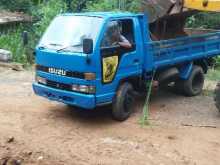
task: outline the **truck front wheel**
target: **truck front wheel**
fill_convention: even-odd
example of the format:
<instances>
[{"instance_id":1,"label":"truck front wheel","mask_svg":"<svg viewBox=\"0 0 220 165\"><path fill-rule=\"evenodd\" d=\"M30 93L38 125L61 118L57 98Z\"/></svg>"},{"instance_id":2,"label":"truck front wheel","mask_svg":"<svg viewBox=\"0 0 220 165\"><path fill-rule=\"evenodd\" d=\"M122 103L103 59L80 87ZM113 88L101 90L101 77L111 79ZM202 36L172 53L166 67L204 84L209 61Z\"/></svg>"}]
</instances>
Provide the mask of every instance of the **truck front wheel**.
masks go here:
<instances>
[{"instance_id":1,"label":"truck front wheel","mask_svg":"<svg viewBox=\"0 0 220 165\"><path fill-rule=\"evenodd\" d=\"M216 106L220 112L220 82L219 82L216 87L215 92L215 97L214 98Z\"/></svg>"},{"instance_id":2,"label":"truck front wheel","mask_svg":"<svg viewBox=\"0 0 220 165\"><path fill-rule=\"evenodd\" d=\"M114 100L113 103L112 115L115 120L120 121L125 121L130 115L132 111L132 107L134 99L133 94L133 88L131 84L129 83L123 83L119 88L116 95Z\"/></svg>"},{"instance_id":3,"label":"truck front wheel","mask_svg":"<svg viewBox=\"0 0 220 165\"><path fill-rule=\"evenodd\" d=\"M194 66L191 74L187 80L183 80L182 84L183 86L182 85L183 89L182 87L183 93L187 96L196 96L202 93L203 88L204 84L204 73L203 69L199 66Z\"/></svg>"}]
</instances>

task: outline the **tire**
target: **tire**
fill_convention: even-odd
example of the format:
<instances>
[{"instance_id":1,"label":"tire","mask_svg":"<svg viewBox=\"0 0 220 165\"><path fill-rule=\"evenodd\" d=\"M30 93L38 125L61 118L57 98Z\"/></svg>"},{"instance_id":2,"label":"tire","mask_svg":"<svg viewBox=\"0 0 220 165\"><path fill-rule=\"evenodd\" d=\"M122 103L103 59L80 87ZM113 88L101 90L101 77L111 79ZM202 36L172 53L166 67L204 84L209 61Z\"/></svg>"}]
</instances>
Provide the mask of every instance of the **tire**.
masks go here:
<instances>
[{"instance_id":1,"label":"tire","mask_svg":"<svg viewBox=\"0 0 220 165\"><path fill-rule=\"evenodd\" d=\"M215 94L214 96L215 104L219 111L220 113L220 82L219 82L216 87L215 91L214 95Z\"/></svg>"},{"instance_id":2,"label":"tire","mask_svg":"<svg viewBox=\"0 0 220 165\"><path fill-rule=\"evenodd\" d=\"M182 86L183 94L190 97L199 95L201 94L203 89L204 83L205 78L203 69L199 66L194 66L192 70L192 72L188 79L183 81L182 83L181 81Z\"/></svg>"},{"instance_id":3,"label":"tire","mask_svg":"<svg viewBox=\"0 0 220 165\"><path fill-rule=\"evenodd\" d=\"M124 121L129 118L130 115L132 111L132 107L134 99L133 94L134 91L132 85L129 83L125 83L121 85L118 90L114 100L113 103L112 115L114 120L120 121Z\"/></svg>"},{"instance_id":4,"label":"tire","mask_svg":"<svg viewBox=\"0 0 220 165\"><path fill-rule=\"evenodd\" d=\"M176 80L173 88L173 92L179 95L183 95L184 94L183 85L183 80L179 79L177 80Z\"/></svg>"}]
</instances>

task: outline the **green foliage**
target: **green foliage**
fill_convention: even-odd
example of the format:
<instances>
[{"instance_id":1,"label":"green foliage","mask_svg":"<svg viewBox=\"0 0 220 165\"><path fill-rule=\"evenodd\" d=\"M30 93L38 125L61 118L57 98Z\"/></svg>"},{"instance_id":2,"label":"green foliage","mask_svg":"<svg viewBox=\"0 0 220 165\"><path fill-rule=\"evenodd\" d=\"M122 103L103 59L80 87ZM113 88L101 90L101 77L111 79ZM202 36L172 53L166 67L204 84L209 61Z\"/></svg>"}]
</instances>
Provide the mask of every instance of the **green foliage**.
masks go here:
<instances>
[{"instance_id":1,"label":"green foliage","mask_svg":"<svg viewBox=\"0 0 220 165\"><path fill-rule=\"evenodd\" d=\"M1 35L0 38L0 48L4 49L9 50L13 53L13 61L24 63L27 63L27 56L25 54L25 50L22 44L21 37L21 33L23 28L21 27L20 26L17 30L8 34Z\"/></svg>"},{"instance_id":2,"label":"green foliage","mask_svg":"<svg viewBox=\"0 0 220 165\"><path fill-rule=\"evenodd\" d=\"M32 13L34 18L38 20L34 25L33 23L32 32L32 33L35 38L35 42L33 43L36 43L42 35L43 33L46 29L50 23L53 18L57 15L62 13L66 11L66 7L65 3L61 0L48 0L50 1L39 4L36 8L36 11L35 11Z\"/></svg>"},{"instance_id":3,"label":"green foliage","mask_svg":"<svg viewBox=\"0 0 220 165\"><path fill-rule=\"evenodd\" d=\"M199 13L189 18L187 22L187 27L195 28L199 28L214 29L219 29L220 27L220 13L208 13L203 12Z\"/></svg>"},{"instance_id":4,"label":"green foliage","mask_svg":"<svg viewBox=\"0 0 220 165\"><path fill-rule=\"evenodd\" d=\"M32 1L28 0L1 0L0 3L0 8L9 10L14 11L23 11L27 12L31 10L32 4L33 4Z\"/></svg>"},{"instance_id":5,"label":"green foliage","mask_svg":"<svg viewBox=\"0 0 220 165\"><path fill-rule=\"evenodd\" d=\"M110 11L117 10L117 7L116 9L114 1L110 0L101 0L103 1L99 1L96 3L89 2L91 3L88 5L88 10L91 11Z\"/></svg>"},{"instance_id":6,"label":"green foliage","mask_svg":"<svg viewBox=\"0 0 220 165\"><path fill-rule=\"evenodd\" d=\"M94 1L90 1L87 6L89 11L123 11L138 12L140 7L140 0L99 0L95 2Z\"/></svg>"},{"instance_id":7,"label":"green foliage","mask_svg":"<svg viewBox=\"0 0 220 165\"><path fill-rule=\"evenodd\" d=\"M152 92L153 84L156 71L157 70L154 70L153 75L151 81L150 80L146 86L147 92L148 90L147 95L145 101L145 103L143 109L143 114L140 119L140 123L142 126L149 125L150 125L149 118L150 114L149 113L150 108L149 107L150 99Z\"/></svg>"},{"instance_id":8,"label":"green foliage","mask_svg":"<svg viewBox=\"0 0 220 165\"><path fill-rule=\"evenodd\" d=\"M220 69L220 57L218 56L214 58L214 68L216 69Z\"/></svg>"},{"instance_id":9,"label":"green foliage","mask_svg":"<svg viewBox=\"0 0 220 165\"><path fill-rule=\"evenodd\" d=\"M206 76L208 80L215 81L219 81L220 79L220 70L218 70L210 69L208 72L208 74Z\"/></svg>"},{"instance_id":10,"label":"green foliage","mask_svg":"<svg viewBox=\"0 0 220 165\"><path fill-rule=\"evenodd\" d=\"M52 19L57 15L61 13L66 10L66 8L65 3L61 0L49 0L48 2L44 1L45 2L41 3L34 7L35 11L34 9L32 13L33 18L37 20L38 21L31 26L20 26L15 30L3 35L0 35L0 48L12 51L13 55L13 61L23 63L33 63L33 58L34 58L32 54L33 50L43 33L45 31L49 24ZM23 46L22 39L22 32L25 30L29 32L29 43L30 44L25 47Z\"/></svg>"},{"instance_id":11,"label":"green foliage","mask_svg":"<svg viewBox=\"0 0 220 165\"><path fill-rule=\"evenodd\" d=\"M132 0L130 4L127 8L128 10L132 12L138 12L136 13L140 12L140 10L141 6L139 5L141 5L140 0L134 0L133 2Z\"/></svg>"}]
</instances>

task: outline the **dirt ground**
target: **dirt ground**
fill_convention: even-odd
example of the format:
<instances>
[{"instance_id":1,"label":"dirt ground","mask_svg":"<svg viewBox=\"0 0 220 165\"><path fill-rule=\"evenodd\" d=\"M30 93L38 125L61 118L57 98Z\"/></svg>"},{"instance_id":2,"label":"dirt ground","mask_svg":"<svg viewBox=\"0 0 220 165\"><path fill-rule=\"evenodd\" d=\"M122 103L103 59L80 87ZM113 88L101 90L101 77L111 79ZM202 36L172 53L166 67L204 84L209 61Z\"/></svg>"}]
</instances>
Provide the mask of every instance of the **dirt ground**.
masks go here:
<instances>
[{"instance_id":1,"label":"dirt ground","mask_svg":"<svg viewBox=\"0 0 220 165\"><path fill-rule=\"evenodd\" d=\"M34 165L122 165L216 165L220 164L220 116L214 105L213 97L204 95L192 98L185 97L176 95L166 91L155 92L152 98L150 108L150 126L141 127L139 121L144 101L144 97L137 98L137 102L135 106L133 115L126 121L121 123L113 121L109 109L101 108L95 111L84 111L70 108L62 104L56 103L34 95L31 85L34 78L34 73L30 71L17 72L9 70L0 70L0 165L6 165L10 164L17 165L21 164Z\"/></svg>"}]
</instances>

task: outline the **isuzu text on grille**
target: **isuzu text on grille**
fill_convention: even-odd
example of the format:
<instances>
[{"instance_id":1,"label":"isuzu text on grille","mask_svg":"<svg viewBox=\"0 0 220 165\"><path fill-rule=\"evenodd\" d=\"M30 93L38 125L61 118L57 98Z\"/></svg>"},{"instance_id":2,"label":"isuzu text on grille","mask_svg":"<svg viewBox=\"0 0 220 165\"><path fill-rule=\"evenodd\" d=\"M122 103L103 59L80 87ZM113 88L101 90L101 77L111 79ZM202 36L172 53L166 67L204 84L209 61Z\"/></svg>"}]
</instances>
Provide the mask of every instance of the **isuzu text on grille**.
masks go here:
<instances>
[{"instance_id":1,"label":"isuzu text on grille","mask_svg":"<svg viewBox=\"0 0 220 165\"><path fill-rule=\"evenodd\" d=\"M61 69L49 68L49 73L55 74L59 75L66 76L66 71L65 71Z\"/></svg>"}]
</instances>

